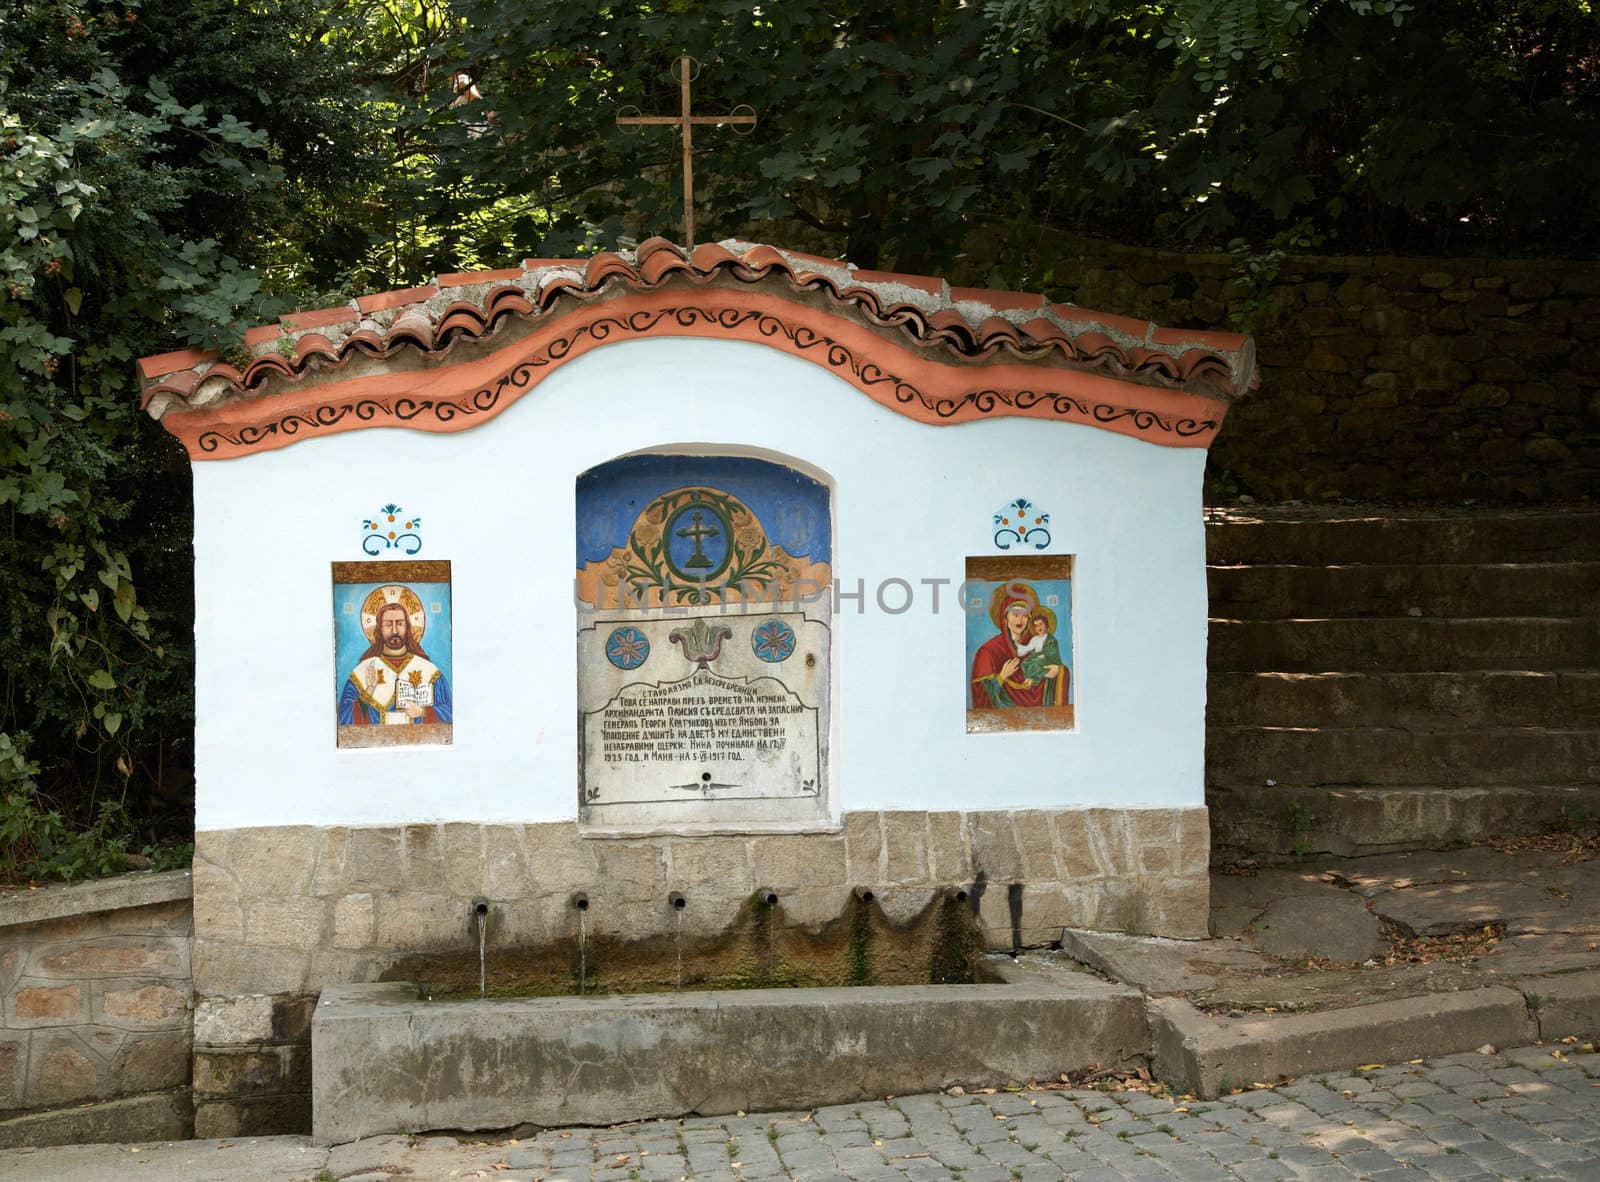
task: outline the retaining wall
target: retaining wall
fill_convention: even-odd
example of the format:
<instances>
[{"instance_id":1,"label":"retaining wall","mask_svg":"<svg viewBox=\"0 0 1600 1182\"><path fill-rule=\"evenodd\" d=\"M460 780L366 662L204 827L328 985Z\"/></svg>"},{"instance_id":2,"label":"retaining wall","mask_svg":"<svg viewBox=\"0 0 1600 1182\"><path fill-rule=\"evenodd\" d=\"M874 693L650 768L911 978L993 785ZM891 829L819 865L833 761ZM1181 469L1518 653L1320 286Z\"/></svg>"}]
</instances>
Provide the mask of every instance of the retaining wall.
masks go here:
<instances>
[{"instance_id":1,"label":"retaining wall","mask_svg":"<svg viewBox=\"0 0 1600 1182\"><path fill-rule=\"evenodd\" d=\"M190 964L192 926L191 879L187 871L132 876L0 896L0 1147L182 1137L191 1133L190 1075L192 984Z\"/></svg>"},{"instance_id":2,"label":"retaining wall","mask_svg":"<svg viewBox=\"0 0 1600 1182\"><path fill-rule=\"evenodd\" d=\"M1232 409L1209 458L1208 502L1225 502L1247 493L1264 502L1289 499L1442 502L1556 503L1591 498L1600 486L1600 263L1578 261L1309 256L1287 258L1252 289L1241 260L1226 254L1185 254L1127 247L1097 240L1046 236L1037 246L1041 270L1050 270L1052 288L1077 304L1179 327L1216 328L1245 313L1259 346L1261 388Z\"/></svg>"}]
</instances>

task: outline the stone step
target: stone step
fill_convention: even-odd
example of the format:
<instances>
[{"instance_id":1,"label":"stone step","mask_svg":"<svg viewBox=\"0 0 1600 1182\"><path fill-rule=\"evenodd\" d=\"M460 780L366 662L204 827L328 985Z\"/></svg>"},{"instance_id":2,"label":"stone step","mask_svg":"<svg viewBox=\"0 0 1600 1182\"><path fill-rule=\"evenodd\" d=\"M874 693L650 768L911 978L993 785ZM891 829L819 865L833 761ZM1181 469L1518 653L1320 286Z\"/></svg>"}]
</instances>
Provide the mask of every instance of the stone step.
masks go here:
<instances>
[{"instance_id":1,"label":"stone step","mask_svg":"<svg viewBox=\"0 0 1600 1182\"><path fill-rule=\"evenodd\" d=\"M1600 727L1583 730L1554 730L1541 727L1468 729L1450 733L1371 727L1334 728L1212 727L1207 730L1206 773L1208 782L1246 784L1273 781L1311 786L1370 786L1426 783L1441 786L1483 787L1491 785L1600 784Z\"/></svg>"},{"instance_id":2,"label":"stone step","mask_svg":"<svg viewBox=\"0 0 1600 1182\"><path fill-rule=\"evenodd\" d=\"M1555 619L1520 617L1448 619L1408 618L1244 620L1214 619L1210 622L1209 667L1213 672L1325 672L1349 670L1401 672L1483 670L1574 670L1600 667L1600 618Z\"/></svg>"},{"instance_id":3,"label":"stone step","mask_svg":"<svg viewBox=\"0 0 1600 1182\"><path fill-rule=\"evenodd\" d=\"M1411 729L1448 731L1480 726L1592 726L1600 716L1600 670L1553 672L1479 670L1464 672L1386 673L1347 673L1215 672L1208 679L1207 721L1209 726L1397 726Z\"/></svg>"},{"instance_id":4,"label":"stone step","mask_svg":"<svg viewBox=\"0 0 1600 1182\"><path fill-rule=\"evenodd\" d=\"M1465 515L1370 509L1339 510L1324 514L1313 511L1227 508L1208 513L1207 538L1208 561L1214 564L1335 564L1508 563L1600 560L1600 509L1510 511L1502 513Z\"/></svg>"},{"instance_id":5,"label":"stone step","mask_svg":"<svg viewBox=\"0 0 1600 1182\"><path fill-rule=\"evenodd\" d=\"M1271 619L1305 617L1410 617L1413 612L1424 617L1580 617L1600 614L1600 562L1555 563L1211 566L1208 571L1212 616L1231 619Z\"/></svg>"},{"instance_id":6,"label":"stone step","mask_svg":"<svg viewBox=\"0 0 1600 1182\"><path fill-rule=\"evenodd\" d=\"M1572 785L1489 786L1470 788L1423 785L1323 788L1281 783L1269 789L1258 782L1244 785L1212 784L1207 787L1214 861L1226 861L1244 854L1325 853L1359 855L1411 849L1430 849L1584 825L1585 819L1600 815L1600 787Z\"/></svg>"}]
</instances>

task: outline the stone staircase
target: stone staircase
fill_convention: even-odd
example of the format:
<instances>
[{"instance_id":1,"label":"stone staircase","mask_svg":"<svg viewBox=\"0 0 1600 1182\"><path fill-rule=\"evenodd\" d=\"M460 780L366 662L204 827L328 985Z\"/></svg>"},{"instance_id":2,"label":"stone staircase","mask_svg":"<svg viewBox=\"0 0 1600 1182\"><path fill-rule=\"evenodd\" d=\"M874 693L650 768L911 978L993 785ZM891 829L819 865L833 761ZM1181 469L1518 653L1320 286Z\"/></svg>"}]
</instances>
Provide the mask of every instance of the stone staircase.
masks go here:
<instances>
[{"instance_id":1,"label":"stone staircase","mask_svg":"<svg viewBox=\"0 0 1600 1182\"><path fill-rule=\"evenodd\" d=\"M1207 759L1207 790L1215 854L1321 852L1349 854L1432 847L1587 823L1600 816L1600 510L1447 512L1252 508L1209 511L1207 535L1211 603Z\"/></svg>"}]
</instances>

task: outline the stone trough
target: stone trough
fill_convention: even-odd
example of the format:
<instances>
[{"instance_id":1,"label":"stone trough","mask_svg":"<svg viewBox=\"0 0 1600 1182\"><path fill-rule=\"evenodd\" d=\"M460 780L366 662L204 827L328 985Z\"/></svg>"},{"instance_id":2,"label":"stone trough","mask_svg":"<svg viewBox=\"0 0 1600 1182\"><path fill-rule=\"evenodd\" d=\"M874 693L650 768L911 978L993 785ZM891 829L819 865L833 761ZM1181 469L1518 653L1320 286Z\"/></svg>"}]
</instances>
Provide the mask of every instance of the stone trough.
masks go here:
<instances>
[{"instance_id":1,"label":"stone trough","mask_svg":"<svg viewBox=\"0 0 1600 1182\"><path fill-rule=\"evenodd\" d=\"M1018 970L1005 958L984 974L1008 983L747 990L618 996L422 1001L417 986L402 982L333 986L323 991L312 1026L313 1133L332 1144L378 1134L433 1129L492 1130L526 1122L554 1126L826 1105L961 1085L976 1087L1047 1078L1095 1064L1118 1068L1143 1062L1150 1043L1141 993L1083 974L1044 975Z\"/></svg>"}]
</instances>

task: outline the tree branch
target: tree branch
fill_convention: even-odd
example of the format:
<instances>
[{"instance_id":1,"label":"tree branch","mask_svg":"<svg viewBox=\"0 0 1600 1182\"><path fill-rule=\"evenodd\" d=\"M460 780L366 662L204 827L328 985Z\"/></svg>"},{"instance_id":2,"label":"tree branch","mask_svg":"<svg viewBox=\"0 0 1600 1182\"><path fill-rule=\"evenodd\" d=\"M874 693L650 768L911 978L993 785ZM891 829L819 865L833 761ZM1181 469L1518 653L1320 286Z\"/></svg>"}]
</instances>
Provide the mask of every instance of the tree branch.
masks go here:
<instances>
[{"instance_id":1,"label":"tree branch","mask_svg":"<svg viewBox=\"0 0 1600 1182\"><path fill-rule=\"evenodd\" d=\"M835 221L827 221L803 208L791 194L784 193L784 198L789 201L794 210L795 214L801 221L815 229L826 232L848 234L852 227L848 224Z\"/></svg>"}]
</instances>

